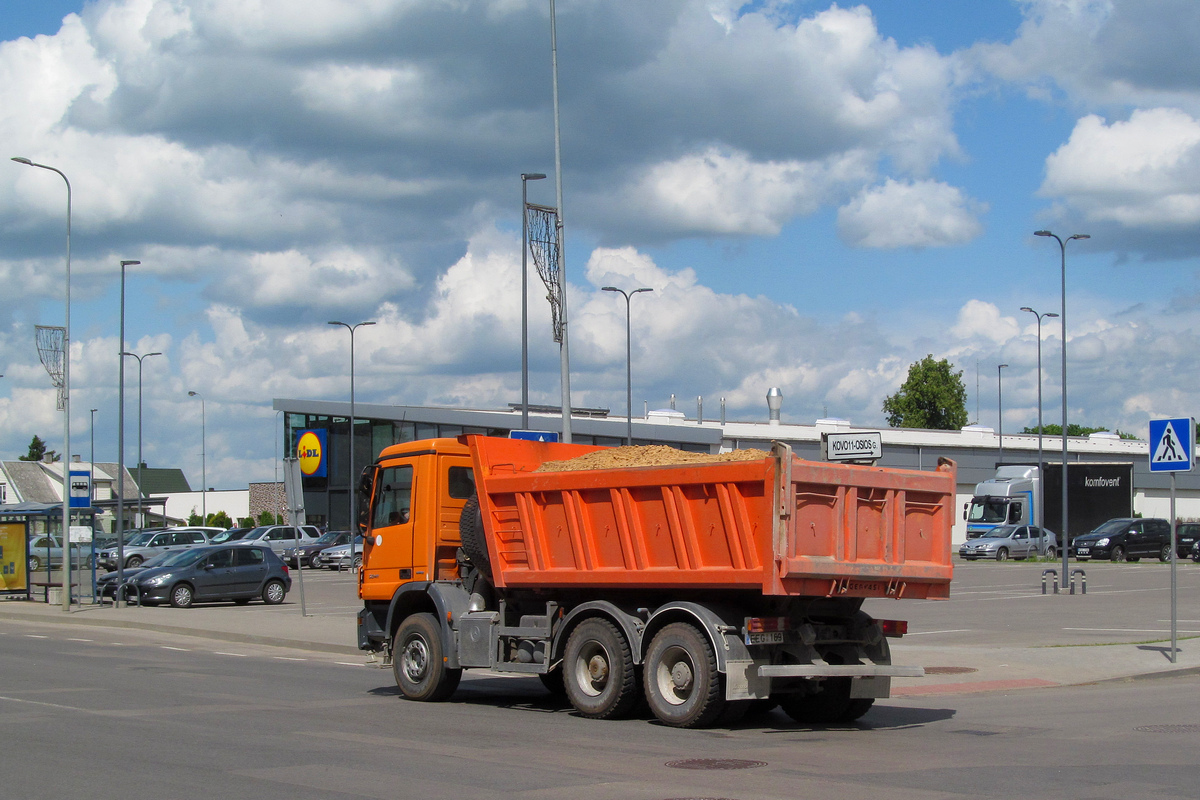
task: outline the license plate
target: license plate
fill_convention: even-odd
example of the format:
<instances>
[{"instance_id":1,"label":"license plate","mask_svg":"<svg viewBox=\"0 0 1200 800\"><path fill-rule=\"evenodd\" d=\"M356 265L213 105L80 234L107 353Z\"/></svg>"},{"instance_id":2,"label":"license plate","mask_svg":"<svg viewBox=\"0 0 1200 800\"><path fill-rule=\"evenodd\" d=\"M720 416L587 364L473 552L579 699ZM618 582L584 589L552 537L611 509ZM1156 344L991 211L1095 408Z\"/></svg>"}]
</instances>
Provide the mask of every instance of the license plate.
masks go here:
<instances>
[{"instance_id":1,"label":"license plate","mask_svg":"<svg viewBox=\"0 0 1200 800\"><path fill-rule=\"evenodd\" d=\"M1090 548L1084 547L1077 549L1077 555L1088 555L1090 552Z\"/></svg>"},{"instance_id":2,"label":"license plate","mask_svg":"<svg viewBox=\"0 0 1200 800\"><path fill-rule=\"evenodd\" d=\"M771 632L748 632L746 635L746 645L781 644L784 642L784 633L781 631L773 631Z\"/></svg>"}]
</instances>

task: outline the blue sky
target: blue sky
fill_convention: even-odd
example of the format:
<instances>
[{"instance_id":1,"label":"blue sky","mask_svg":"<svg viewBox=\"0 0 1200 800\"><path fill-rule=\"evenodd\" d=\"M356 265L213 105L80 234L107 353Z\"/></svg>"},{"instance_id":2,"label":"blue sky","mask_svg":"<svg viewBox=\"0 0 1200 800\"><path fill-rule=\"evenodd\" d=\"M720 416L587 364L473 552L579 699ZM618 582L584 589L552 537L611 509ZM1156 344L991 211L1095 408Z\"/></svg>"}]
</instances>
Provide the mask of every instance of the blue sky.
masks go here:
<instances>
[{"instance_id":1,"label":"blue sky","mask_svg":"<svg viewBox=\"0 0 1200 800\"><path fill-rule=\"evenodd\" d=\"M1033 230L1092 235L1068 245L1068 399L1071 420L1144 434L1148 418L1196 414L1197 257L1200 242L1200 61L1187 43L1200 40L1200 6L1188 0L881 0L867 3L563 0L557 3L573 402L624 412L624 305L600 286L654 287L633 302L634 408L665 406L671 394L715 409L723 396L734 419L764 418L766 389L782 387L786 420L806 423L826 414L880 427L882 399L897 389L911 363L930 353L962 369L972 421L997 425L996 365L1004 362L1004 430L1036 423L1037 343L1028 307L1059 311L1059 247ZM96 408L96 458L116 459L118 260L142 260L128 275L126 346L166 354L145 363L145 454L151 466L179 466L199 485L199 409L188 390L205 394L209 484L225 489L274 478L276 397L341 398L348 394L348 339L326 320L378 320L358 337L357 398L367 402L500 407L520 399L519 173L553 171L547 2L530 0L360 4L351 0L99 0L94 3L0 3L0 135L11 152L60 167L73 183L73 451L85 454L90 408ZM55 175L8 162L0 171L0 324L0 455L19 456L34 433L61 447L61 416L33 346L33 325L62 323L63 186ZM540 284L530 289L533 400L558 402L558 359ZM1058 415L1060 332L1051 320L1043 326L1043 392L1048 421ZM529 184L531 201L554 204L553 180ZM126 460L137 452L131 425Z\"/></svg>"}]
</instances>

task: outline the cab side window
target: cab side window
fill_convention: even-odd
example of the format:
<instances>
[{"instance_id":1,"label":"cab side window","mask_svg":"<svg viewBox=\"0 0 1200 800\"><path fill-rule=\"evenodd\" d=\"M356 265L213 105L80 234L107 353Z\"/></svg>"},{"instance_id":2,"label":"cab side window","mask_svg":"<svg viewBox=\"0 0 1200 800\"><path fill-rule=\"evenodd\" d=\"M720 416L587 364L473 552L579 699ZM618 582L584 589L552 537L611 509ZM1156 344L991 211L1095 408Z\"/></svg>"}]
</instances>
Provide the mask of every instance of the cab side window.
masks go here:
<instances>
[{"instance_id":1,"label":"cab side window","mask_svg":"<svg viewBox=\"0 0 1200 800\"><path fill-rule=\"evenodd\" d=\"M379 471L373 501L372 528L408 523L409 519L413 473L412 466L405 466L384 467Z\"/></svg>"},{"instance_id":2,"label":"cab side window","mask_svg":"<svg viewBox=\"0 0 1200 800\"><path fill-rule=\"evenodd\" d=\"M468 499L476 493L472 469L468 467L454 466L448 469L448 492L450 497L454 499Z\"/></svg>"}]
</instances>

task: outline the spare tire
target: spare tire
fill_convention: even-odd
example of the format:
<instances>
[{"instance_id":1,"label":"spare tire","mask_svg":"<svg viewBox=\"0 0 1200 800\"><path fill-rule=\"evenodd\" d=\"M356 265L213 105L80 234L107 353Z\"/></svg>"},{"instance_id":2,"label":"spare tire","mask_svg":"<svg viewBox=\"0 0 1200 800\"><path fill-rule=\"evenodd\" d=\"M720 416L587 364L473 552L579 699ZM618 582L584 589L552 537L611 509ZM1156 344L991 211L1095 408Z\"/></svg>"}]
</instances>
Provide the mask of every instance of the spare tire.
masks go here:
<instances>
[{"instance_id":1,"label":"spare tire","mask_svg":"<svg viewBox=\"0 0 1200 800\"><path fill-rule=\"evenodd\" d=\"M492 573L485 535L482 516L477 495L472 495L465 504L460 517L460 536L462 549L471 563L486 580L491 581Z\"/></svg>"}]
</instances>

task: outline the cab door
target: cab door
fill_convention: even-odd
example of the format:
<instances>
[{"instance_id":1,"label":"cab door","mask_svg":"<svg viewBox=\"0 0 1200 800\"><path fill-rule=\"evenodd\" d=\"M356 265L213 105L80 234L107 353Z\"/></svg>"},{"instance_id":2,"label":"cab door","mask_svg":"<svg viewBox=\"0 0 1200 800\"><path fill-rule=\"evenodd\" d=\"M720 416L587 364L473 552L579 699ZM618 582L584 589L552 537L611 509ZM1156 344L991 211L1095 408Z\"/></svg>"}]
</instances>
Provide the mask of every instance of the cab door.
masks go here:
<instances>
[{"instance_id":1,"label":"cab door","mask_svg":"<svg viewBox=\"0 0 1200 800\"><path fill-rule=\"evenodd\" d=\"M389 599L400 585L415 579L414 522L412 518L412 502L414 491L415 471L412 462L393 462L382 465L377 471L372 500L368 535L364 544L363 567L360 573L361 594L364 599ZM426 579L423 573L419 579Z\"/></svg>"}]
</instances>

